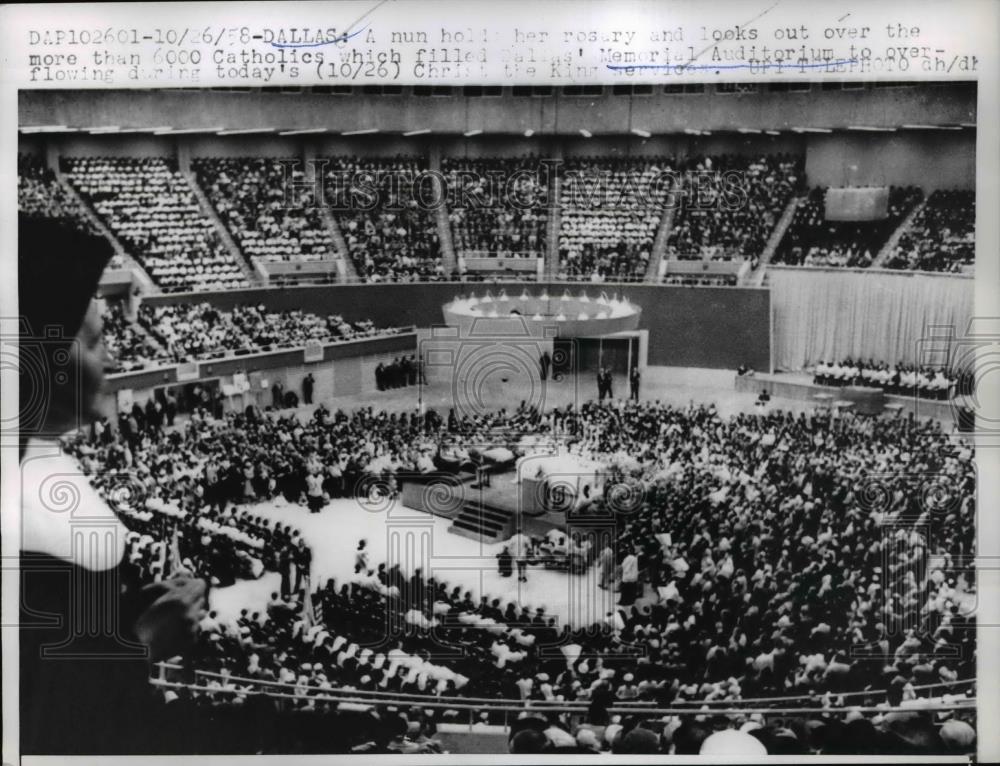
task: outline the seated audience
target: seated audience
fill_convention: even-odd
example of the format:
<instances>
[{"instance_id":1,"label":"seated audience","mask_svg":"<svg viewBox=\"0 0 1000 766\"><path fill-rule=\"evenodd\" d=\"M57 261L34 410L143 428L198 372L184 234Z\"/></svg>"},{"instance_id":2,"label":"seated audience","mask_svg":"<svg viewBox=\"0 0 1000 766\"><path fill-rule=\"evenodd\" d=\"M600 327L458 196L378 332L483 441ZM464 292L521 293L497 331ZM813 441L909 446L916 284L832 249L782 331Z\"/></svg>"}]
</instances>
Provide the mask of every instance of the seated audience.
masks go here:
<instances>
[{"instance_id":1,"label":"seated audience","mask_svg":"<svg viewBox=\"0 0 1000 766\"><path fill-rule=\"evenodd\" d=\"M445 158L442 167L447 187L453 243L456 253L472 257L543 257L546 247L548 191L544 167L535 156L515 158Z\"/></svg>"},{"instance_id":2,"label":"seated audience","mask_svg":"<svg viewBox=\"0 0 1000 766\"><path fill-rule=\"evenodd\" d=\"M915 187L893 187L889 189L888 216L880 220L857 222L825 220L825 188L817 187L801 202L790 225L773 257L773 263L792 265L852 267L864 268L872 265L881 248L914 207L922 198L923 192Z\"/></svg>"},{"instance_id":3,"label":"seated audience","mask_svg":"<svg viewBox=\"0 0 1000 766\"><path fill-rule=\"evenodd\" d=\"M430 185L433 179L417 159L398 156L391 158L361 158L339 157L328 158L324 178L324 191L327 202L332 205L359 278L367 282L404 281L423 281L444 278L435 212L426 201L435 199Z\"/></svg>"},{"instance_id":4,"label":"seated audience","mask_svg":"<svg viewBox=\"0 0 1000 766\"><path fill-rule=\"evenodd\" d=\"M213 290L246 287L250 284L241 265L220 240L211 220L201 208L190 181L177 169L174 161L161 158L84 157L63 159L62 163L68 178L77 190L93 207L102 220L164 291Z\"/></svg>"},{"instance_id":5,"label":"seated audience","mask_svg":"<svg viewBox=\"0 0 1000 766\"><path fill-rule=\"evenodd\" d=\"M570 159L559 169L562 173L559 253L560 279L589 279L593 281L636 281L645 277L655 236L669 199L674 180L668 158L611 159L591 157Z\"/></svg>"},{"instance_id":6,"label":"seated audience","mask_svg":"<svg viewBox=\"0 0 1000 766\"><path fill-rule=\"evenodd\" d=\"M958 376L950 370L916 365L877 363L871 359L867 361L847 359L838 363L823 361L816 365L814 373L814 384L835 386L863 386L883 389L887 393L942 400L949 399L957 393Z\"/></svg>"},{"instance_id":7,"label":"seated audience","mask_svg":"<svg viewBox=\"0 0 1000 766\"><path fill-rule=\"evenodd\" d=\"M322 217L321 204L306 187L302 165L294 160L246 157L242 158L200 158L193 161L198 180L222 221L232 233L246 257L261 261L308 261L337 257L333 241Z\"/></svg>"},{"instance_id":8,"label":"seated audience","mask_svg":"<svg viewBox=\"0 0 1000 766\"><path fill-rule=\"evenodd\" d=\"M787 204L802 182L804 158L781 154L752 157L733 155L698 157L687 160L684 177L684 194L680 196L667 243L667 258L715 260L737 260L759 258Z\"/></svg>"},{"instance_id":9,"label":"seated audience","mask_svg":"<svg viewBox=\"0 0 1000 766\"><path fill-rule=\"evenodd\" d=\"M230 311L220 310L208 303L152 306L146 303L139 307L139 324L166 349L166 358L179 362L274 350L280 348L299 347L312 340L328 343L396 332L396 328L376 328L370 320L348 323L342 316L331 314L324 316L302 311L273 312L260 305L238 305Z\"/></svg>"},{"instance_id":10,"label":"seated audience","mask_svg":"<svg viewBox=\"0 0 1000 766\"><path fill-rule=\"evenodd\" d=\"M962 190L936 190L930 195L924 208L918 212L909 229L902 234L886 264L886 268L941 272L962 272L971 267L975 259L975 192Z\"/></svg>"}]
</instances>

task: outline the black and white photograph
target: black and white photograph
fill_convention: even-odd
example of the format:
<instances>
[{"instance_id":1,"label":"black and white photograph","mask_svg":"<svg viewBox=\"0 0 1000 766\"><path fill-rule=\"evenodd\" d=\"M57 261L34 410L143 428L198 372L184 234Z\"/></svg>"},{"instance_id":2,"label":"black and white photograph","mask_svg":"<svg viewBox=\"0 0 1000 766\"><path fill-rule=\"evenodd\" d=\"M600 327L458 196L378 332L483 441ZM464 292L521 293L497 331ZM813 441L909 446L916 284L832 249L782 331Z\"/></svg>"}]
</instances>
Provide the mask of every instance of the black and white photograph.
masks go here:
<instances>
[{"instance_id":1,"label":"black and white photograph","mask_svg":"<svg viewBox=\"0 0 1000 766\"><path fill-rule=\"evenodd\" d=\"M4 668L5 756L157 755L518 757L520 762L625 761L648 755L759 762L770 757L990 761L980 684L995 686L980 641L994 625L996 545L983 490L996 451L999 316L983 275L996 276L997 251L983 252L980 228L996 233L996 176L983 202L984 108L981 60L941 50L913 23L868 28L861 8L831 9L797 27L768 26L753 3L709 23L587 32L586 18L549 27L518 12L501 31L434 16L427 32L391 24L402 3L321 3L340 23L258 28L249 16L212 29L178 14L172 29L60 25L57 5L18 33L30 54L17 62L16 135L4 135L5 203L4 299ZM495 56L501 32L515 48Z\"/></svg>"}]
</instances>

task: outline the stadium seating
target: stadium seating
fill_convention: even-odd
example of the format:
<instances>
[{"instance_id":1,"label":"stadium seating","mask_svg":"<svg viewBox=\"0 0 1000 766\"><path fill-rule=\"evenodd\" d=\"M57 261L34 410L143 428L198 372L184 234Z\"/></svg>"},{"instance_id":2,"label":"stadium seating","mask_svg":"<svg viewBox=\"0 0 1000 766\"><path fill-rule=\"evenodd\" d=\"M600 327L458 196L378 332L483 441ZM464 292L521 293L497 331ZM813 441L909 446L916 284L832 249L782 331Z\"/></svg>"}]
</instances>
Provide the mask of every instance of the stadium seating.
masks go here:
<instances>
[{"instance_id":1,"label":"stadium seating","mask_svg":"<svg viewBox=\"0 0 1000 766\"><path fill-rule=\"evenodd\" d=\"M99 233L86 212L59 180L54 172L36 155L18 153L18 212L32 218L50 219L56 221L69 221L83 232L95 234ZM121 268L125 261L116 253L109 263L109 268Z\"/></svg>"},{"instance_id":2,"label":"stadium seating","mask_svg":"<svg viewBox=\"0 0 1000 766\"><path fill-rule=\"evenodd\" d=\"M358 276L368 282L429 280L444 277L436 220L432 210L417 198L422 192L432 198L430 190L418 190L414 181L425 168L418 159L400 156L392 158L359 158L339 157L327 158L324 193L326 201L333 206Z\"/></svg>"},{"instance_id":3,"label":"stadium seating","mask_svg":"<svg viewBox=\"0 0 1000 766\"><path fill-rule=\"evenodd\" d=\"M789 155L766 155L755 157L726 155L693 158L685 162L685 194L680 197L667 244L667 258L728 260L759 257L789 200L801 184L804 173L802 158Z\"/></svg>"},{"instance_id":4,"label":"stadium seating","mask_svg":"<svg viewBox=\"0 0 1000 766\"><path fill-rule=\"evenodd\" d=\"M219 240L212 222L201 208L188 180L177 169L174 162L160 158L134 158L87 157L62 159L63 167L71 183L93 206L104 222L164 291L231 289L250 285L240 265Z\"/></svg>"},{"instance_id":5,"label":"stadium seating","mask_svg":"<svg viewBox=\"0 0 1000 766\"><path fill-rule=\"evenodd\" d=\"M960 190L936 190L930 195L925 206L916 216L909 229L903 233L886 264L887 268L941 272L962 272L975 261L975 192Z\"/></svg>"},{"instance_id":6,"label":"stadium seating","mask_svg":"<svg viewBox=\"0 0 1000 766\"><path fill-rule=\"evenodd\" d=\"M888 216L883 220L864 222L837 222L825 220L824 204L826 188L816 187L801 204L773 259L774 263L790 265L869 267L893 232L923 196L922 191L914 187L890 187Z\"/></svg>"},{"instance_id":7,"label":"stadium seating","mask_svg":"<svg viewBox=\"0 0 1000 766\"><path fill-rule=\"evenodd\" d=\"M109 300L102 314L104 341L115 372L140 370L152 365L165 356L162 350L156 347L145 333L127 319L122 302Z\"/></svg>"},{"instance_id":8,"label":"stadium seating","mask_svg":"<svg viewBox=\"0 0 1000 766\"><path fill-rule=\"evenodd\" d=\"M445 158L441 166L446 180L454 248L458 254L492 256L540 256L546 249L548 185L544 169L536 157L516 158Z\"/></svg>"},{"instance_id":9,"label":"stadium seating","mask_svg":"<svg viewBox=\"0 0 1000 766\"><path fill-rule=\"evenodd\" d=\"M330 258L336 256L334 244L320 213L318 202L307 192L297 191L296 207L291 204L291 183L303 187L304 172L290 160L245 157L241 158L197 158L192 163L200 183L215 209L247 257L263 261L306 261Z\"/></svg>"},{"instance_id":10,"label":"stadium seating","mask_svg":"<svg viewBox=\"0 0 1000 766\"><path fill-rule=\"evenodd\" d=\"M246 305L234 307L231 311L220 310L207 303L200 304L151 306L144 303L139 310L139 322L167 351L167 358L175 362L212 358L274 350L280 348L301 347L309 340L328 342L365 337L395 331L391 328L375 328L371 321L348 323L337 315L322 316L302 311L269 312L262 306Z\"/></svg>"},{"instance_id":11,"label":"stadium seating","mask_svg":"<svg viewBox=\"0 0 1000 766\"><path fill-rule=\"evenodd\" d=\"M667 158L619 159L593 158L574 158L566 161L562 169L559 265L561 278L640 279L644 277L656 233L663 216L673 181L670 175L672 164Z\"/></svg>"}]
</instances>

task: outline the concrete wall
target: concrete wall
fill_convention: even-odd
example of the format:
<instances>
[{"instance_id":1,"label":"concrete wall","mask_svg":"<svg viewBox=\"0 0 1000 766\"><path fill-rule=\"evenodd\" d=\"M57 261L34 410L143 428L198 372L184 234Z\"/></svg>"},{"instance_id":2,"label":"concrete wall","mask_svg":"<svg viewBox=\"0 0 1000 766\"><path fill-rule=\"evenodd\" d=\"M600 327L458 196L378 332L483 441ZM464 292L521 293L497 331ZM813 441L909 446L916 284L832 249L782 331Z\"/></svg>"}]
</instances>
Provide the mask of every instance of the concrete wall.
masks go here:
<instances>
[{"instance_id":1,"label":"concrete wall","mask_svg":"<svg viewBox=\"0 0 1000 766\"><path fill-rule=\"evenodd\" d=\"M317 136L183 136L58 134L21 136L18 150L43 155L48 149L58 156L177 157L179 149L193 157L232 157L253 156L298 158L352 155L385 157L400 154L426 159L433 145L439 146L443 157L522 156L553 157L559 149L564 157L681 157L703 154L758 154L783 152L804 155L809 185L919 185L927 191L937 188L975 188L975 131L924 131L900 130L894 133L844 132L821 134L742 135L733 133L706 136L668 135L643 139L632 135L596 136L589 140L578 136L517 137L483 136L473 138L366 136L353 138Z\"/></svg>"},{"instance_id":2,"label":"concrete wall","mask_svg":"<svg viewBox=\"0 0 1000 766\"><path fill-rule=\"evenodd\" d=\"M915 185L927 191L939 188L975 189L976 134L972 131L901 130L894 133L876 134L876 140L869 134L848 133L812 136L806 156L806 172L810 184L827 186L898 185Z\"/></svg>"},{"instance_id":3,"label":"concrete wall","mask_svg":"<svg viewBox=\"0 0 1000 766\"><path fill-rule=\"evenodd\" d=\"M739 127L787 129L796 126L845 127L849 125L892 125L927 122L975 122L975 83L920 83L910 87L828 91L815 86L807 93L774 92L763 82L754 93L735 95L719 94L709 85L702 94L676 95L659 92L648 96L616 95L607 87L600 96L566 96L557 88L552 97L516 97L508 88L498 98L444 97L416 97L406 87L401 95L333 95L318 93L230 92L183 90L21 91L19 95L19 123L25 125L63 125L86 127L105 124L139 127L167 125L177 128L211 127L326 128L336 132L375 127L388 134L426 127L437 133L459 134L472 129L521 134L530 127L538 133L574 134L583 127L594 133L626 134L634 127L657 132L680 132L692 126L710 130L734 130Z\"/></svg>"},{"instance_id":4,"label":"concrete wall","mask_svg":"<svg viewBox=\"0 0 1000 766\"><path fill-rule=\"evenodd\" d=\"M643 308L639 328L649 330L649 364L730 369L746 364L760 370L770 369L770 292L764 289L626 285L620 287L623 293ZM181 296L175 295L151 296L145 299L151 304L209 301L223 310L242 303L261 303L273 310L299 309L319 313L339 313L349 321L368 318L378 325L413 325L422 328L443 324L442 305L460 294L472 292L483 295L488 288L496 295L503 288L511 295L519 295L526 286L522 283L480 284L435 283L419 285L400 284L307 286L278 289L257 289ZM537 292L546 286L552 295L560 295L568 286L558 283L526 285L530 292ZM619 288L613 285L587 286L587 293L594 298L604 291L611 295ZM570 288L572 294L578 294L583 287L575 285Z\"/></svg>"}]
</instances>

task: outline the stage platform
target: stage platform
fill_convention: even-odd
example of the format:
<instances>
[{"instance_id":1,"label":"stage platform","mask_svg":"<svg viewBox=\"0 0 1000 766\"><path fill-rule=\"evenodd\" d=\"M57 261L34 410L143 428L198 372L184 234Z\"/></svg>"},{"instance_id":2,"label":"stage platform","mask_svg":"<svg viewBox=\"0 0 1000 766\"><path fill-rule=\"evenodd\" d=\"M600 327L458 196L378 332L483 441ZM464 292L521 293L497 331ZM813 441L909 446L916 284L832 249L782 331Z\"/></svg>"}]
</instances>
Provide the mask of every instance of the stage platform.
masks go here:
<instances>
[{"instance_id":1,"label":"stage platform","mask_svg":"<svg viewBox=\"0 0 1000 766\"><path fill-rule=\"evenodd\" d=\"M855 401L855 410L869 414L894 413L904 416L911 413L915 416L923 418L928 417L948 422L955 422L956 414L951 402L922 399L917 397L886 394L878 389L858 387L845 387L825 386L814 384L811 375L802 373L781 373L775 374L757 373L751 376L735 376L735 388L736 392L758 394L765 390L774 398L818 402L814 397L823 394L830 395L829 405L838 400Z\"/></svg>"},{"instance_id":2,"label":"stage platform","mask_svg":"<svg viewBox=\"0 0 1000 766\"><path fill-rule=\"evenodd\" d=\"M491 475L490 485L486 487L477 486L474 475L466 473L451 473L439 472L401 477L401 504L406 508L446 518L453 522L448 532L484 542L493 543L508 539L519 530L530 536L541 536L553 528L565 530L567 526L565 513L559 512L524 512L515 470L509 470Z\"/></svg>"}]
</instances>

